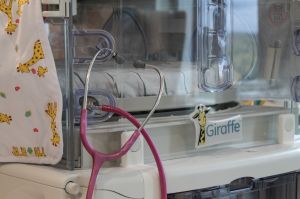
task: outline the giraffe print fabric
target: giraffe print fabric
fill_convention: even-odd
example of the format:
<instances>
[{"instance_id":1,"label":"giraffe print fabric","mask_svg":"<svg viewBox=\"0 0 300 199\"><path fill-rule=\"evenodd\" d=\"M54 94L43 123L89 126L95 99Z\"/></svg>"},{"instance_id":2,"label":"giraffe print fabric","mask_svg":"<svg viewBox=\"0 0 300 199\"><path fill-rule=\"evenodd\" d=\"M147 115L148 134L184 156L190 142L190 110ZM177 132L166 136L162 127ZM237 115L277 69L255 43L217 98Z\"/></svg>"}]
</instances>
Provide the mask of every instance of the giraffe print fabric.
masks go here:
<instances>
[{"instance_id":1,"label":"giraffe print fabric","mask_svg":"<svg viewBox=\"0 0 300 199\"><path fill-rule=\"evenodd\" d=\"M54 61L43 20L40 0L0 0L0 107L0 162L14 162L44 164L57 164L61 159L63 152L62 127L61 123L62 111L62 97L58 80Z\"/></svg>"}]
</instances>

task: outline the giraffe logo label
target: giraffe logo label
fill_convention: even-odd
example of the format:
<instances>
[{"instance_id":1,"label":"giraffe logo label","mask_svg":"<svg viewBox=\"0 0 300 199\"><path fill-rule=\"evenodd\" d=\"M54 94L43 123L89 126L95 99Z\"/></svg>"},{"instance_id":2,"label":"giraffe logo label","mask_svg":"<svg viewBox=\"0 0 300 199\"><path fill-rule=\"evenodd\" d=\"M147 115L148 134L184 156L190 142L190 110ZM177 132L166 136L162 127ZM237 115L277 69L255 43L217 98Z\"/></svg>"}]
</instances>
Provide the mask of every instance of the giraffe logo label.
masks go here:
<instances>
[{"instance_id":1,"label":"giraffe logo label","mask_svg":"<svg viewBox=\"0 0 300 199\"><path fill-rule=\"evenodd\" d=\"M228 118L217 120L209 120L207 117L207 113L209 112L209 108L208 108L203 105L197 105L195 110L190 116L191 120L193 120L195 127L196 134L195 138L195 148L200 148L206 146L210 146L225 143L233 142L242 140L243 136L242 132L242 119L240 115Z\"/></svg>"}]
</instances>

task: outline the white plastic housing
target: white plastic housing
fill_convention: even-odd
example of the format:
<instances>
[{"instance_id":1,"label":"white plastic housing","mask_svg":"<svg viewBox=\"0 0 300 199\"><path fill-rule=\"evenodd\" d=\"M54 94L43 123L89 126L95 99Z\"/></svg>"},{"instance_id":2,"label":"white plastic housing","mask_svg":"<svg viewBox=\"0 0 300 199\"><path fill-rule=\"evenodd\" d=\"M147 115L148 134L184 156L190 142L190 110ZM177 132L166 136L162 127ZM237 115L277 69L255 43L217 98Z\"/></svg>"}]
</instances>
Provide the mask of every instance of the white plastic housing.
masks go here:
<instances>
[{"instance_id":1,"label":"white plastic housing","mask_svg":"<svg viewBox=\"0 0 300 199\"><path fill-rule=\"evenodd\" d=\"M54 5L58 6L58 10L54 10L46 11L48 10L43 11L43 16L46 17L68 17L70 16L70 12L69 5L71 2L72 1L72 14L75 15L76 15L77 11L76 12L77 6L77 0L41 0L43 1L41 1L43 5Z\"/></svg>"}]
</instances>

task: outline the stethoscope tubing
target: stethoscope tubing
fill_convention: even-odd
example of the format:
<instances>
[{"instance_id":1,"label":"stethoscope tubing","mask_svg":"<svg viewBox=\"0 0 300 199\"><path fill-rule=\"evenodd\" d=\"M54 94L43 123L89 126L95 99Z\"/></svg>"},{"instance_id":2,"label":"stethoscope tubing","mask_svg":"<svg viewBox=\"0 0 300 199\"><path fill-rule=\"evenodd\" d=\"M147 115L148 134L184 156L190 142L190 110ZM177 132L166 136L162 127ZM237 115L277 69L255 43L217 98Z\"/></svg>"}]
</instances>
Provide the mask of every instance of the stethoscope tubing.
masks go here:
<instances>
[{"instance_id":1,"label":"stethoscope tubing","mask_svg":"<svg viewBox=\"0 0 300 199\"><path fill-rule=\"evenodd\" d=\"M101 60L102 61L108 60L112 57L117 56L113 49L100 49L95 55L90 63L86 77L83 105L81 113L80 128L80 134L83 145L86 149L88 153L92 156L93 162L92 172L90 179L86 196L86 199L92 199L93 194L98 174L100 169L104 162L118 159L125 155L130 149L138 138L141 133L146 141L154 157L158 170L160 182L161 192L161 199L167 199L167 192L166 179L162 163L159 156L158 152L155 146L150 137L144 128L144 126L150 118L153 113L158 105L163 91L164 85L163 81L164 79L163 75L157 67L150 65L145 65L145 67L150 67L157 71L160 77L160 89L158 97L157 95L157 100L153 108L141 126L137 119L127 112L119 108L110 106L99 106L98 108L102 110L102 111L114 113L124 117L127 119L137 128L127 142L116 152L109 154L105 154L94 149L87 139L87 98L89 87L89 81L92 68L97 57L101 53L110 53Z\"/></svg>"}]
</instances>

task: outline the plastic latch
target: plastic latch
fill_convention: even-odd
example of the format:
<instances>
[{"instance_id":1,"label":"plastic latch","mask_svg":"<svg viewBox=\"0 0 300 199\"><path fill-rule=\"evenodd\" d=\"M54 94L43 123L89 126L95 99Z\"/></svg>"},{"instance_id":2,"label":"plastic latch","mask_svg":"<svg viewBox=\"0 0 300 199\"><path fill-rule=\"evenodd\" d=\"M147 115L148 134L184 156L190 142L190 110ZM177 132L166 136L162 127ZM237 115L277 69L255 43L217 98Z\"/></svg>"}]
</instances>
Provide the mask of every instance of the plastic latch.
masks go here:
<instances>
[{"instance_id":1,"label":"plastic latch","mask_svg":"<svg viewBox=\"0 0 300 199\"><path fill-rule=\"evenodd\" d=\"M278 143L281 144L292 144L294 143L295 127L296 126L295 121L295 115L293 114L282 114L278 116L277 129Z\"/></svg>"},{"instance_id":2,"label":"plastic latch","mask_svg":"<svg viewBox=\"0 0 300 199\"><path fill-rule=\"evenodd\" d=\"M127 154L122 157L121 161L121 165L124 167L130 166L133 165L139 165L144 164L144 145L143 140L141 135L136 141L135 143L128 152ZM121 141L122 145L130 138L133 133L133 131L126 131L128 132L123 132L121 136Z\"/></svg>"}]
</instances>

